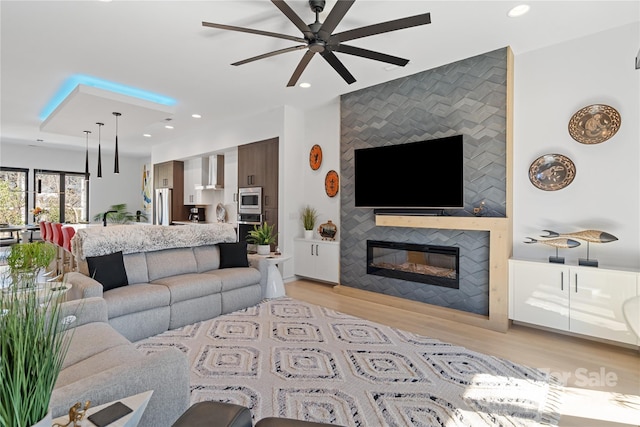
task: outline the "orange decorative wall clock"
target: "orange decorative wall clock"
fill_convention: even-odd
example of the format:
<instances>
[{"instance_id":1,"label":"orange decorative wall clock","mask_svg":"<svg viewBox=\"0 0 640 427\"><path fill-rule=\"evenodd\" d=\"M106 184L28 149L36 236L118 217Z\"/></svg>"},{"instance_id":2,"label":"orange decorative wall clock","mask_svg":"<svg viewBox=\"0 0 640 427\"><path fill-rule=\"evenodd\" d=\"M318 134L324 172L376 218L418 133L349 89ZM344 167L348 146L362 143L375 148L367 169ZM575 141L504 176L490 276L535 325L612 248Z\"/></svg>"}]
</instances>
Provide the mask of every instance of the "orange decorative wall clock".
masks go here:
<instances>
[{"instance_id":1,"label":"orange decorative wall clock","mask_svg":"<svg viewBox=\"0 0 640 427\"><path fill-rule=\"evenodd\" d=\"M312 170L318 170L321 165L322 161L322 151L321 147L317 144L313 145L310 151L309 158L309 163Z\"/></svg>"},{"instance_id":2,"label":"orange decorative wall clock","mask_svg":"<svg viewBox=\"0 0 640 427\"><path fill-rule=\"evenodd\" d=\"M325 181L325 188L326 194L330 197L334 197L338 193L339 187L339 178L338 174L335 170L331 170L326 174Z\"/></svg>"}]
</instances>

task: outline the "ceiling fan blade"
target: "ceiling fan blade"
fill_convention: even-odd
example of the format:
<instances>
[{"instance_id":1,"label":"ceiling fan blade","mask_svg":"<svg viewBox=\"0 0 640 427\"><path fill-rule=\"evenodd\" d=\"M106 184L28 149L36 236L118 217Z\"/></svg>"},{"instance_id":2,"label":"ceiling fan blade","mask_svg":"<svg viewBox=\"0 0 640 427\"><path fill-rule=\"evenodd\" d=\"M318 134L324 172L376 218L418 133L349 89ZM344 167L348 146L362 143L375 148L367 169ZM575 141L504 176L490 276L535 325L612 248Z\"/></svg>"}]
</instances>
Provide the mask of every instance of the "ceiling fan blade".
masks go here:
<instances>
[{"instance_id":1,"label":"ceiling fan blade","mask_svg":"<svg viewBox=\"0 0 640 427\"><path fill-rule=\"evenodd\" d=\"M379 61L388 63L400 66L405 66L410 60L377 52L361 48L341 44L334 47L330 46L329 48L334 51L361 57Z\"/></svg>"},{"instance_id":2,"label":"ceiling fan blade","mask_svg":"<svg viewBox=\"0 0 640 427\"><path fill-rule=\"evenodd\" d=\"M325 50L320 53L325 60L333 67L348 84L353 84L356 80L350 72L346 68L338 58L329 50Z\"/></svg>"},{"instance_id":3,"label":"ceiling fan blade","mask_svg":"<svg viewBox=\"0 0 640 427\"><path fill-rule=\"evenodd\" d=\"M248 33L278 38L289 40L302 43L306 43L307 42L304 38L282 34L247 28L206 22L202 21L203 26L221 29Z\"/></svg>"},{"instance_id":4,"label":"ceiling fan blade","mask_svg":"<svg viewBox=\"0 0 640 427\"><path fill-rule=\"evenodd\" d=\"M281 0L271 0L274 5L303 33L307 39L311 40L315 37L308 25L291 9L285 1Z\"/></svg>"},{"instance_id":5,"label":"ceiling fan blade","mask_svg":"<svg viewBox=\"0 0 640 427\"><path fill-rule=\"evenodd\" d=\"M423 14L399 19L363 27L335 34L330 39L330 44L334 45L346 41L383 33L427 24L431 24L430 13Z\"/></svg>"},{"instance_id":6,"label":"ceiling fan blade","mask_svg":"<svg viewBox=\"0 0 640 427\"><path fill-rule=\"evenodd\" d=\"M330 39L331 34L344 17L355 1L356 0L344 0L342 1L337 1L331 10L329 14L322 25L318 33L321 39L326 41Z\"/></svg>"},{"instance_id":7,"label":"ceiling fan blade","mask_svg":"<svg viewBox=\"0 0 640 427\"><path fill-rule=\"evenodd\" d=\"M230 64L236 66L241 65L258 60L270 57L289 52L306 48L308 47L305 45L299 45L301 46L296 46L282 49L274 51L253 57L240 61Z\"/></svg>"},{"instance_id":8,"label":"ceiling fan blade","mask_svg":"<svg viewBox=\"0 0 640 427\"><path fill-rule=\"evenodd\" d=\"M303 57L294 71L288 83L287 82L287 87L291 87L295 85L303 72L312 58L316 52L308 50Z\"/></svg>"}]
</instances>

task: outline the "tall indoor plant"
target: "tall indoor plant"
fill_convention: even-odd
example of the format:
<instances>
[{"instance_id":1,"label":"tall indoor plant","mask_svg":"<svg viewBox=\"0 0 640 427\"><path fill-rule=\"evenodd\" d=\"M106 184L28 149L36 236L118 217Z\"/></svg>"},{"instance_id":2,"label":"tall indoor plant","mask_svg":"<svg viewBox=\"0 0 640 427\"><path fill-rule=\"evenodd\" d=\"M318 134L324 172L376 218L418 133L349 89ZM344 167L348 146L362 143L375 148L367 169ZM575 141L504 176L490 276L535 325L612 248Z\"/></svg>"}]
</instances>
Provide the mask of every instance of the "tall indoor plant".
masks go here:
<instances>
[{"instance_id":1,"label":"tall indoor plant","mask_svg":"<svg viewBox=\"0 0 640 427\"><path fill-rule=\"evenodd\" d=\"M275 233L275 225L269 225L266 221L260 225L254 225L253 230L250 230L246 238L247 242L257 245L257 250L258 254L265 255L270 254L270 245L276 242L277 233Z\"/></svg>"},{"instance_id":2,"label":"tall indoor plant","mask_svg":"<svg viewBox=\"0 0 640 427\"><path fill-rule=\"evenodd\" d=\"M35 287L36 282L32 282L38 273L25 274L26 267L20 272L12 270L11 262L9 266L10 284L6 276L2 278L0 296L0 427L27 427L41 424L51 426L51 415L49 411L49 405L54 386L59 374L71 340L71 334L64 333L59 296L53 292L43 292ZM14 244L8 259L17 258L16 252L35 254L37 259L45 260L48 253L47 244L41 243L31 243L27 245L37 245L26 250ZM33 265L44 264L43 260Z\"/></svg>"},{"instance_id":3,"label":"tall indoor plant","mask_svg":"<svg viewBox=\"0 0 640 427\"><path fill-rule=\"evenodd\" d=\"M308 205L302 209L301 215L301 219L303 224L304 231L304 235L305 239L310 239L313 237L313 233L318 216L316 209Z\"/></svg>"}]
</instances>

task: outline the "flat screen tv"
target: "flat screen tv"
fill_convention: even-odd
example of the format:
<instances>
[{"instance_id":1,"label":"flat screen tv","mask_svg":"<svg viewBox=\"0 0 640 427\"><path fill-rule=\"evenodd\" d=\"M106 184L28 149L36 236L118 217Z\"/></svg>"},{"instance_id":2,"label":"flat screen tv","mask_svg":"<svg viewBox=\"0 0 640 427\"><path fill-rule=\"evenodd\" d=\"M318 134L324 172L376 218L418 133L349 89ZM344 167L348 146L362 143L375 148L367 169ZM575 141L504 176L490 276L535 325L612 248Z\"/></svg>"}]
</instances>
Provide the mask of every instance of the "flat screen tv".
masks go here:
<instances>
[{"instance_id":1,"label":"flat screen tv","mask_svg":"<svg viewBox=\"0 0 640 427\"><path fill-rule=\"evenodd\" d=\"M425 210L460 209L464 207L463 148L463 139L462 134L450 137L386 146L354 150L354 179L355 207L402 210L421 209Z\"/></svg>"}]
</instances>

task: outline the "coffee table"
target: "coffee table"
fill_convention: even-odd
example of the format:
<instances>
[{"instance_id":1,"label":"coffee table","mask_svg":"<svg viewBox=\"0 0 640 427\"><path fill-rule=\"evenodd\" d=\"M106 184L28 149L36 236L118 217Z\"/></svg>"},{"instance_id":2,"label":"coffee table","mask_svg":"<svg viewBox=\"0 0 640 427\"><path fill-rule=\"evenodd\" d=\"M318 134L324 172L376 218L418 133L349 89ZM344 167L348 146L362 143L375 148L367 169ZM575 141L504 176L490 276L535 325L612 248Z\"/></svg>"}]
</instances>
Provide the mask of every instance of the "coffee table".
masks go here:
<instances>
[{"instance_id":1,"label":"coffee table","mask_svg":"<svg viewBox=\"0 0 640 427\"><path fill-rule=\"evenodd\" d=\"M133 410L132 412L110 424L109 427L136 427L140 421L142 416L153 393L153 390L144 392L118 400ZM88 420L88 416L116 402L114 401L94 407L90 407L87 412L82 421L82 427L95 427L95 424ZM64 425L69 422L68 416L62 416L53 420L53 423Z\"/></svg>"}]
</instances>

